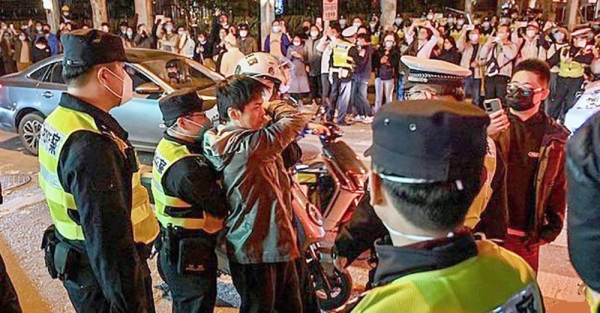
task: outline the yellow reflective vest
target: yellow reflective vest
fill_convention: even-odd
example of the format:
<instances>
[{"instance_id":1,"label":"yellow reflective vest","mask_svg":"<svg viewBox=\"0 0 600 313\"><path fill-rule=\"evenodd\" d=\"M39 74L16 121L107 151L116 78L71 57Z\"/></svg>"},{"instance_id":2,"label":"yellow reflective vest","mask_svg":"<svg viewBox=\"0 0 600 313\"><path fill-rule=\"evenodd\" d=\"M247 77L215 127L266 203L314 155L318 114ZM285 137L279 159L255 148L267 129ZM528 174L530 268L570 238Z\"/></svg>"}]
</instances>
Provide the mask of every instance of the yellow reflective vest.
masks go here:
<instances>
[{"instance_id":1,"label":"yellow reflective vest","mask_svg":"<svg viewBox=\"0 0 600 313\"><path fill-rule=\"evenodd\" d=\"M39 184L45 195L50 211L51 217L57 231L66 239L85 241L82 227L68 215L68 210L77 210L77 205L73 195L65 191L60 182L58 174L58 163L65 143L72 134L78 131L87 131L105 135L114 141L120 151L124 151L125 143L111 133L100 132L93 117L85 113L60 106L48 116L43 126L39 147L39 159L40 165ZM158 223L150 206L148 192L141 184L139 172L133 174L132 189L132 204L131 219L134 241L138 243L150 244L156 239L159 233Z\"/></svg>"},{"instance_id":2,"label":"yellow reflective vest","mask_svg":"<svg viewBox=\"0 0 600 313\"><path fill-rule=\"evenodd\" d=\"M351 43L340 39L338 39L333 48L332 56L333 58L333 67L339 68L343 68L352 70L354 66L354 60L349 54L350 49L355 46Z\"/></svg>"},{"instance_id":3,"label":"yellow reflective vest","mask_svg":"<svg viewBox=\"0 0 600 313\"><path fill-rule=\"evenodd\" d=\"M584 286L585 295L589 305L590 305L591 312L594 313L600 312L600 293L593 290L587 286Z\"/></svg>"},{"instance_id":4,"label":"yellow reflective vest","mask_svg":"<svg viewBox=\"0 0 600 313\"><path fill-rule=\"evenodd\" d=\"M560 53L559 72L559 77L570 78L578 78L584 76L584 68L582 64L578 62L572 60L568 62L570 46L566 46L561 49Z\"/></svg>"},{"instance_id":5,"label":"yellow reflective vest","mask_svg":"<svg viewBox=\"0 0 600 313\"><path fill-rule=\"evenodd\" d=\"M152 178L152 190L155 203L155 208L157 217L161 225L166 228L170 225L180 227L191 230L199 230L204 228L205 219L196 218L180 218L171 216L165 211L168 206L172 209L184 211L192 208L192 205L179 198L167 195L163 188L163 179L164 175L170 167L178 161L184 158L198 156L198 154L192 154L186 146L163 138L158 144L153 162Z\"/></svg>"},{"instance_id":6,"label":"yellow reflective vest","mask_svg":"<svg viewBox=\"0 0 600 313\"><path fill-rule=\"evenodd\" d=\"M478 255L453 266L437 270L406 275L386 285L369 290L352 312L400 312L423 313L427 312L452 313L477 312L491 312L495 310L499 312L543 312L542 296L536 283L533 270L517 255L502 248L489 241L477 241Z\"/></svg>"}]
</instances>

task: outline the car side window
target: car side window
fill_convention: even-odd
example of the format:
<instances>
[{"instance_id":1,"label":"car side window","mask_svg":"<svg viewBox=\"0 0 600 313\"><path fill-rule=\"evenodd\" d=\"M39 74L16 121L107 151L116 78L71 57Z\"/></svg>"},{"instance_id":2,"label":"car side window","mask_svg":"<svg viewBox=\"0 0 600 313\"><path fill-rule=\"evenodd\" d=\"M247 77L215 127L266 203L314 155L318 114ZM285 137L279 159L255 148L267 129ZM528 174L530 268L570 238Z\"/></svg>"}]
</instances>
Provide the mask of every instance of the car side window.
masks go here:
<instances>
[{"instance_id":1,"label":"car side window","mask_svg":"<svg viewBox=\"0 0 600 313\"><path fill-rule=\"evenodd\" d=\"M145 75L141 72L134 68L128 65L126 65L125 69L128 75L131 77L132 81L132 86L134 91L140 85L146 83L151 83L152 81Z\"/></svg>"},{"instance_id":2,"label":"car side window","mask_svg":"<svg viewBox=\"0 0 600 313\"><path fill-rule=\"evenodd\" d=\"M47 82L59 84L65 84L65 83L62 77L62 62L56 62L52 68L49 72L45 80Z\"/></svg>"},{"instance_id":3,"label":"car side window","mask_svg":"<svg viewBox=\"0 0 600 313\"><path fill-rule=\"evenodd\" d=\"M51 66L55 65L53 64L49 64L33 72L29 75L29 78L39 81L43 81L45 75Z\"/></svg>"}]
</instances>

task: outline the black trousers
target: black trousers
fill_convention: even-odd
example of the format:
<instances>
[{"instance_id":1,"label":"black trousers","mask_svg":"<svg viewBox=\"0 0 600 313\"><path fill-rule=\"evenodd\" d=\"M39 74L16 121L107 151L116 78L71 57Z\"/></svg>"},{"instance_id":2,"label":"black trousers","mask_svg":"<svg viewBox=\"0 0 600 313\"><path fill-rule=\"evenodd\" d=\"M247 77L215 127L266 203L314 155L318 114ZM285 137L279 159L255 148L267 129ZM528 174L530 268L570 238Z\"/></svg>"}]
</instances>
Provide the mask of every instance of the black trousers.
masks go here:
<instances>
[{"instance_id":1,"label":"black trousers","mask_svg":"<svg viewBox=\"0 0 600 313\"><path fill-rule=\"evenodd\" d=\"M0 255L0 312L13 313L17 313L22 312L20 306L18 297L8 274L3 260Z\"/></svg>"},{"instance_id":2,"label":"black trousers","mask_svg":"<svg viewBox=\"0 0 600 313\"><path fill-rule=\"evenodd\" d=\"M319 75L315 76L309 76L309 80L311 92L311 100L317 101L321 97L322 91L322 86L321 77L322 76Z\"/></svg>"},{"instance_id":3,"label":"black trousers","mask_svg":"<svg viewBox=\"0 0 600 313\"><path fill-rule=\"evenodd\" d=\"M67 291L70 299L76 311L81 313L94 312L111 312L111 307L110 303L105 297L89 264L82 264L74 269L74 277L64 281L63 284ZM147 301L147 308L132 308L129 312L155 312L152 287L151 273L144 258L141 263L141 271L144 281L144 290L137 291L144 294L139 296L143 296Z\"/></svg>"},{"instance_id":4,"label":"black trousers","mask_svg":"<svg viewBox=\"0 0 600 313\"><path fill-rule=\"evenodd\" d=\"M572 108L575 104L576 100L576 93L581 90L581 87L584 81L584 77L576 78L566 78L558 76L557 79L555 95L549 105L548 113L552 118L557 119L563 119L568 110Z\"/></svg>"},{"instance_id":5,"label":"black trousers","mask_svg":"<svg viewBox=\"0 0 600 313\"><path fill-rule=\"evenodd\" d=\"M510 80L508 76L497 75L492 77L485 77L485 99L492 99L497 98L501 100L503 104L505 103L506 89L507 85Z\"/></svg>"},{"instance_id":6,"label":"black trousers","mask_svg":"<svg viewBox=\"0 0 600 313\"><path fill-rule=\"evenodd\" d=\"M245 313L250 312L254 313L271 312L304 312L301 291L300 282L296 265L296 261L276 263L242 264L229 261L231 274L234 285L241 297L241 303L240 312Z\"/></svg>"},{"instance_id":7,"label":"black trousers","mask_svg":"<svg viewBox=\"0 0 600 313\"><path fill-rule=\"evenodd\" d=\"M177 261L173 262L167 254L167 247L159 242L160 249L158 257L158 270L161 277L169 287L173 301L173 308L172 312L179 313L193 312L212 313L215 306L217 294L217 258L215 253L216 237L206 236L207 246L212 246L212 248L206 250L205 254L211 256L207 258L206 268L205 272L194 274L180 274L177 270Z\"/></svg>"}]
</instances>

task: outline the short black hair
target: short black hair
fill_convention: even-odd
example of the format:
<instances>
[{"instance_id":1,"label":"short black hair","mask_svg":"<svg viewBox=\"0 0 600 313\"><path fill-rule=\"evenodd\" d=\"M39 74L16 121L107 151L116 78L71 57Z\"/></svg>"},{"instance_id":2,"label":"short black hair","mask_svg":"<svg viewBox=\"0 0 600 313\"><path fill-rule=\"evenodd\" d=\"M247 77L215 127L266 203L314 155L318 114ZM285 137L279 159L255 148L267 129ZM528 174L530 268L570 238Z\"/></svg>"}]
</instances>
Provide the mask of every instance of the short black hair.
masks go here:
<instances>
[{"instance_id":1,"label":"short black hair","mask_svg":"<svg viewBox=\"0 0 600 313\"><path fill-rule=\"evenodd\" d=\"M462 187L460 189L456 182L443 182L416 184L399 183L381 178L382 186L396 210L412 224L424 230L434 231L447 230L457 227L463 224L468 210L479 191L481 187L481 177L472 176L461 179ZM376 173L378 169L374 163L373 168Z\"/></svg>"},{"instance_id":2,"label":"short black hair","mask_svg":"<svg viewBox=\"0 0 600 313\"><path fill-rule=\"evenodd\" d=\"M236 76L231 76L219 83L217 89L217 106L219 115L222 121L226 122L230 120L228 113L228 109L231 108L237 109L243 112L245 106L257 97L262 97L262 93L265 87L260 81L245 75L234 75Z\"/></svg>"},{"instance_id":3,"label":"short black hair","mask_svg":"<svg viewBox=\"0 0 600 313\"><path fill-rule=\"evenodd\" d=\"M513 75L521 71L526 71L534 73L542 80L542 85L547 87L550 80L550 70L549 65L545 62L539 59L534 58L530 58L522 61L516 65L513 71Z\"/></svg>"},{"instance_id":4,"label":"short black hair","mask_svg":"<svg viewBox=\"0 0 600 313\"><path fill-rule=\"evenodd\" d=\"M108 67L109 69L114 70L116 69L115 62L103 64L92 66L71 66L63 64L62 71L62 77L68 87L81 87L88 83L93 73L95 73L94 68L100 66Z\"/></svg>"}]
</instances>

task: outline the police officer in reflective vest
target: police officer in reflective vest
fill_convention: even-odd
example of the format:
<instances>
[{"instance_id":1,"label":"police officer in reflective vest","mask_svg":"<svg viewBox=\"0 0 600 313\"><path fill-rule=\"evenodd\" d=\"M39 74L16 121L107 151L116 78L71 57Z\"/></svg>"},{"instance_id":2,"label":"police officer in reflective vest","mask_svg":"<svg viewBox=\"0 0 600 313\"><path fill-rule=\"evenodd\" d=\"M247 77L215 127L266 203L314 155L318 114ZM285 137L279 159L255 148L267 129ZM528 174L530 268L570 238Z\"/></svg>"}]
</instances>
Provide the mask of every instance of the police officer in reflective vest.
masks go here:
<instances>
[{"instance_id":1,"label":"police officer in reflective vest","mask_svg":"<svg viewBox=\"0 0 600 313\"><path fill-rule=\"evenodd\" d=\"M591 28L583 28L572 32L571 36L573 44L565 46L556 53L548 61L550 67L558 65L559 69L554 97L549 103L548 113L552 118L564 120L565 115L568 110L573 107L576 101L576 93L581 90L584 78L585 67L590 65L594 58L593 52L588 42L587 35L591 33Z\"/></svg>"},{"instance_id":2,"label":"police officer in reflective vest","mask_svg":"<svg viewBox=\"0 0 600 313\"><path fill-rule=\"evenodd\" d=\"M374 288L365 293L353 312L393 312L399 310L411 312L543 312L542 298L532 268L518 256L487 240L475 241L470 231L462 227L468 208L481 187L481 177L486 151L486 128L490 120L481 109L463 103L437 100L411 100L389 103L378 113L373 124L373 145L367 152L372 158L371 203L391 236L374 244L380 261L374 276Z\"/></svg>"},{"instance_id":3,"label":"police officer in reflective vest","mask_svg":"<svg viewBox=\"0 0 600 313\"><path fill-rule=\"evenodd\" d=\"M151 276L146 261L159 231L158 222L149 204L147 191L141 186L136 155L126 132L108 112L115 107L126 104L132 97L132 82L124 67L127 60L121 38L98 30L87 29L71 32L61 37L64 50L62 75L67 85L67 92L63 93L58 106L46 119L42 131L39 148L40 173L39 182L46 198L53 224L45 231L43 243L46 264L52 277L62 281L77 312L154 312Z\"/></svg>"},{"instance_id":4,"label":"police officer in reflective vest","mask_svg":"<svg viewBox=\"0 0 600 313\"><path fill-rule=\"evenodd\" d=\"M216 299L217 261L215 250L218 232L223 228L223 220L227 213L226 201L218 182L217 174L202 155L201 139L210 122L204 113L217 103L203 102L194 89L185 89L173 93L161 99L159 104L167 130L157 148L154 159L152 189L157 217L161 227L161 238L158 244L160 248L158 265L160 275L170 287L173 300L173 312L213 312Z\"/></svg>"},{"instance_id":5,"label":"police officer in reflective vest","mask_svg":"<svg viewBox=\"0 0 600 313\"><path fill-rule=\"evenodd\" d=\"M339 26L335 26L330 29L333 48L331 59L330 80L332 82L330 96L330 106L327 115L327 121L333 121L336 107L338 111L337 124L343 126L349 125L345 121L345 116L348 110L352 86L352 76L355 64L355 60L358 56L358 51L354 44L358 29L354 26L347 27L342 33ZM339 37L343 35L344 39Z\"/></svg>"}]
</instances>

